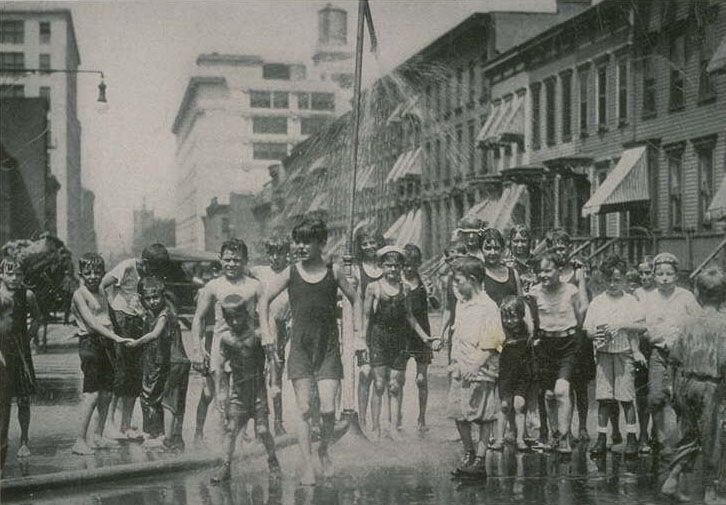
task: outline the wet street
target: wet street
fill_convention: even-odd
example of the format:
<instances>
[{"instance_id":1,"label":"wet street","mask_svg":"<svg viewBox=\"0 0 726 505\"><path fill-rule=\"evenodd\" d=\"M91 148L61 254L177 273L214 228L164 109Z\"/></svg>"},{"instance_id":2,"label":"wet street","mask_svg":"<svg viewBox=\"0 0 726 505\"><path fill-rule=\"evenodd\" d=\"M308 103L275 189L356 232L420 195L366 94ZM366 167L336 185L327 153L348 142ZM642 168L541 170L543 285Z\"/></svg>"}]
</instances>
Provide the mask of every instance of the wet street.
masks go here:
<instances>
[{"instance_id":1,"label":"wet street","mask_svg":"<svg viewBox=\"0 0 726 505\"><path fill-rule=\"evenodd\" d=\"M212 468L120 480L13 496L2 502L30 504L176 504L180 505L283 504L373 504L377 505L514 503L533 504L647 504L664 502L656 493L666 468L650 456L624 463L619 446L610 452L605 462L592 461L586 451L587 444L580 444L571 457L565 459L554 454L516 453L508 446L503 453L490 453L488 460L488 477L485 481L461 483L451 480L449 472L456 464L461 451L452 422L445 417L446 380L443 354L439 354L430 370L429 432L420 435L416 429L417 402L413 366L409 367L404 398L404 422L403 439L399 441L385 440L364 443L344 437L334 446L332 452L337 472L336 477L313 488L298 486L299 459L298 447L291 446L278 451L284 474L277 480L268 480L264 458L240 458L233 467L233 478L231 484L214 487L208 484ZM175 456L145 453L139 444L128 444L115 451L99 452L94 458L75 456L70 451L76 427L76 415L80 394L80 372L75 348L61 327L54 336L50 352L34 356L39 379L39 394L34 405L31 432L32 457L20 464L15 456L18 433L15 419L11 426L8 478L70 470L89 469L131 462L143 462ZM194 414L201 384L197 375L192 378L188 397L185 437L189 445L187 454L215 452L191 449ZM697 467L684 491L695 497L701 495ZM219 434L214 422L209 421L207 445L215 448ZM595 411L591 409L588 429L595 434ZM292 401L288 390L283 394L288 404ZM294 431L294 423L287 422L288 431Z\"/></svg>"}]
</instances>

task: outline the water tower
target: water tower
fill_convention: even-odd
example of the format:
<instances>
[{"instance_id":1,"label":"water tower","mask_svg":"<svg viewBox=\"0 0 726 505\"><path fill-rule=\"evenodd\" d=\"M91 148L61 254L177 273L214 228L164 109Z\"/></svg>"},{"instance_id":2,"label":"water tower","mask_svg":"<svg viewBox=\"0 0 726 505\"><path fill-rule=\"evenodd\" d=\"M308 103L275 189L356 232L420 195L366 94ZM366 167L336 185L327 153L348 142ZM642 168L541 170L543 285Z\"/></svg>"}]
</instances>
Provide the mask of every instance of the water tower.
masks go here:
<instances>
[{"instance_id":1,"label":"water tower","mask_svg":"<svg viewBox=\"0 0 726 505\"><path fill-rule=\"evenodd\" d=\"M337 82L342 88L351 88L353 79L353 67L352 63L353 51L349 38L347 26L347 11L329 3L318 11L318 37L313 58L315 70L321 80Z\"/></svg>"}]
</instances>

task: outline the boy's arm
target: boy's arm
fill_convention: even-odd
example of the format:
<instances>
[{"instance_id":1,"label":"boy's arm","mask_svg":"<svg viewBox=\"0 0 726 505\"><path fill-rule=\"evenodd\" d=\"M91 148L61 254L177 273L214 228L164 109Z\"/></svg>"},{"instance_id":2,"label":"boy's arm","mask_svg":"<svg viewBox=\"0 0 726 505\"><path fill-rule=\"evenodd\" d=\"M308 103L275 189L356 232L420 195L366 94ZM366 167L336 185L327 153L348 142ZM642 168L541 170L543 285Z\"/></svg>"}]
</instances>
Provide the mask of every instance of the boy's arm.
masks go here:
<instances>
[{"instance_id":1,"label":"boy's arm","mask_svg":"<svg viewBox=\"0 0 726 505\"><path fill-rule=\"evenodd\" d=\"M333 265L333 272L339 288L352 305L353 315L353 327L354 347L358 350L362 350L366 349L365 341L361 336L363 313L362 301L356 289L351 286L343 272L338 265Z\"/></svg>"},{"instance_id":2,"label":"boy's arm","mask_svg":"<svg viewBox=\"0 0 726 505\"><path fill-rule=\"evenodd\" d=\"M370 320L371 313L376 300L377 293L375 287L377 283L370 283L366 288L366 293L364 294L364 298L362 318L362 325L361 329L362 335L367 335L369 330Z\"/></svg>"},{"instance_id":3,"label":"boy's arm","mask_svg":"<svg viewBox=\"0 0 726 505\"><path fill-rule=\"evenodd\" d=\"M428 344L432 339L423 329L413 314L407 297L405 305L406 311L406 318L409 325L413 328L417 335L423 342Z\"/></svg>"},{"instance_id":4,"label":"boy's arm","mask_svg":"<svg viewBox=\"0 0 726 505\"><path fill-rule=\"evenodd\" d=\"M226 371L226 365L228 361L223 350L220 351L221 359L214 360L216 361L214 372L217 379L215 382L216 394L216 401L218 408L223 415L226 413L226 407L229 391L229 375Z\"/></svg>"},{"instance_id":5,"label":"boy's arm","mask_svg":"<svg viewBox=\"0 0 726 505\"><path fill-rule=\"evenodd\" d=\"M474 361L471 368L462 371L462 379L467 381L471 380L475 378L479 372L480 368L486 363L493 354L493 350L485 350L479 349L476 354Z\"/></svg>"},{"instance_id":6,"label":"boy's arm","mask_svg":"<svg viewBox=\"0 0 726 505\"><path fill-rule=\"evenodd\" d=\"M41 323L43 319L43 316L38 305L37 300L34 294L31 290L27 290L26 299L28 304L29 310L29 314L31 318L30 325L28 331L30 339L31 338L35 337L39 329Z\"/></svg>"},{"instance_id":7,"label":"boy's arm","mask_svg":"<svg viewBox=\"0 0 726 505\"><path fill-rule=\"evenodd\" d=\"M147 333L140 338L136 340L132 340L126 344L132 347L137 347L143 345L156 339L160 337L164 330L168 321L168 316L165 314L161 314L157 320L151 332Z\"/></svg>"},{"instance_id":8,"label":"boy's arm","mask_svg":"<svg viewBox=\"0 0 726 505\"><path fill-rule=\"evenodd\" d=\"M215 302L214 296L209 286L207 286L198 290L198 298L192 322L191 334L192 340L195 344L195 352L192 361L197 369L202 365L204 357L207 355L204 345L205 318Z\"/></svg>"},{"instance_id":9,"label":"boy's arm","mask_svg":"<svg viewBox=\"0 0 726 505\"><path fill-rule=\"evenodd\" d=\"M290 267L286 267L283 271L273 276L262 291L258 303L258 314L260 322L260 327L261 337L263 342L275 342L273 330L270 326L270 303L288 286L290 277Z\"/></svg>"},{"instance_id":10,"label":"boy's arm","mask_svg":"<svg viewBox=\"0 0 726 505\"><path fill-rule=\"evenodd\" d=\"M101 324L93 314L88 305L87 301L80 291L76 291L73 296L72 301L85 325L96 333L115 342L124 342L129 339L122 338L116 334L110 329Z\"/></svg>"},{"instance_id":11,"label":"boy's arm","mask_svg":"<svg viewBox=\"0 0 726 505\"><path fill-rule=\"evenodd\" d=\"M108 298L109 302L114 298L116 288L121 278L123 278L123 272L119 272L119 264L110 271L106 273L102 279L99 290Z\"/></svg>"}]
</instances>

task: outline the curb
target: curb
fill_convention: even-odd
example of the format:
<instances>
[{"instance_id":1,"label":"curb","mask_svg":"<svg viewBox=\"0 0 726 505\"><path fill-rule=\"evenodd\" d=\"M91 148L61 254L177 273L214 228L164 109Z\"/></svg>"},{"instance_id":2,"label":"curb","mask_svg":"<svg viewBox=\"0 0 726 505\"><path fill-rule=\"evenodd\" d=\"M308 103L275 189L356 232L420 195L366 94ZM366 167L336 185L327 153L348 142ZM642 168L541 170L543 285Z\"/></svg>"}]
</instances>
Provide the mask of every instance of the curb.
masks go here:
<instances>
[{"instance_id":1,"label":"curb","mask_svg":"<svg viewBox=\"0 0 726 505\"><path fill-rule=\"evenodd\" d=\"M0 496L3 500L20 495L28 495L37 491L93 483L131 478L140 476L159 475L211 466L222 463L222 457L207 452L203 454L188 455L166 460L122 464L88 470L67 471L33 476L12 478L0 480ZM275 439L276 449L286 448L297 442L297 437L293 435L284 435ZM266 454L264 447L260 444L256 444L242 455L242 459L262 456Z\"/></svg>"}]
</instances>

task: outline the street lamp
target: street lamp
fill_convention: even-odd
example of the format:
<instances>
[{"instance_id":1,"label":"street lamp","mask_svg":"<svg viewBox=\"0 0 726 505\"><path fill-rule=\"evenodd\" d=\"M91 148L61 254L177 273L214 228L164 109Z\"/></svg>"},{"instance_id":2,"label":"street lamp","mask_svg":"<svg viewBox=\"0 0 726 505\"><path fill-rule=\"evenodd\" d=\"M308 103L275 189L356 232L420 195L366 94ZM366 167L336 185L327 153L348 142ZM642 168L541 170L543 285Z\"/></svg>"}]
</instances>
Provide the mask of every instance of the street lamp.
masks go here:
<instances>
[{"instance_id":1,"label":"street lamp","mask_svg":"<svg viewBox=\"0 0 726 505\"><path fill-rule=\"evenodd\" d=\"M86 70L56 69L26 68L6 67L0 66L0 75L9 73L18 74L51 74L55 73L78 74L84 73L89 74L96 74L100 75L101 80L98 86L98 95L97 102L100 104L99 107L107 107L107 101L106 92L107 86L104 81L104 75L102 71L98 70Z\"/></svg>"}]
</instances>

